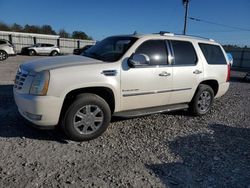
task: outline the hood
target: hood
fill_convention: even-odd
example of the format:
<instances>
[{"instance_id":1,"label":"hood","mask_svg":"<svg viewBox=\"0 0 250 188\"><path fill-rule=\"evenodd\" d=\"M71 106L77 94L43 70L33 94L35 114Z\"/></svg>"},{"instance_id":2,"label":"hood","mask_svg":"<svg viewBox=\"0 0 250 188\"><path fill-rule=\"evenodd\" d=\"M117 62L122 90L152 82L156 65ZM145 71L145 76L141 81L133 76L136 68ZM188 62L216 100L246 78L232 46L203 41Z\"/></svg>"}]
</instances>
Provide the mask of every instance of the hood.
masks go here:
<instances>
[{"instance_id":1,"label":"hood","mask_svg":"<svg viewBox=\"0 0 250 188\"><path fill-rule=\"evenodd\" d=\"M21 67L25 69L25 70L38 72L46 70L54 69L64 67L70 66L87 65L92 64L96 64L105 63L101 61L83 56L70 55L68 56L59 56L55 57L43 58L38 59L29 61L22 64Z\"/></svg>"}]
</instances>

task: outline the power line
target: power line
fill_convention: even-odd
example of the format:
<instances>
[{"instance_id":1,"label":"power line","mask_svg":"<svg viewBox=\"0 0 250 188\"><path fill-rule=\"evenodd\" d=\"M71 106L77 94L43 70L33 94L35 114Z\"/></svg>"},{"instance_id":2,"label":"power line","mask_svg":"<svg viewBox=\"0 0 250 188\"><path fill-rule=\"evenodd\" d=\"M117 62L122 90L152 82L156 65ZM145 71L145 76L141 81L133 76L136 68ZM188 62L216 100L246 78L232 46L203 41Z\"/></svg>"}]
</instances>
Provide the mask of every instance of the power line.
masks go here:
<instances>
[{"instance_id":1,"label":"power line","mask_svg":"<svg viewBox=\"0 0 250 188\"><path fill-rule=\"evenodd\" d=\"M250 31L250 29L244 28L233 26L228 25L224 24L217 23L206 20L201 19L192 17L188 17L189 19L194 21L206 23L220 26L234 29L245 31Z\"/></svg>"}]
</instances>

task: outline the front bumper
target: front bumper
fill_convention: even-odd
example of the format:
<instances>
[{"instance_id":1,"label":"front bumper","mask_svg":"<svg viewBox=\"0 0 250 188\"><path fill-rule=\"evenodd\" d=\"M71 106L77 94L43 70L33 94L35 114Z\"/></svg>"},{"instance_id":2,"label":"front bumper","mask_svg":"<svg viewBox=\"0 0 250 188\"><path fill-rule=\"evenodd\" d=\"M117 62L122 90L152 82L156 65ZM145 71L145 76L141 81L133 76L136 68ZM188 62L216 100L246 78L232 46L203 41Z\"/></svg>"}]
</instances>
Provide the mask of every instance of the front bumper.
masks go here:
<instances>
[{"instance_id":1,"label":"front bumper","mask_svg":"<svg viewBox=\"0 0 250 188\"><path fill-rule=\"evenodd\" d=\"M36 127L43 129L47 129L55 127L58 124L61 110L63 103L63 99L57 97L49 96L35 96L27 94L23 94L17 93L14 88L14 98L20 113L23 117L32 123L36 125Z\"/></svg>"}]
</instances>

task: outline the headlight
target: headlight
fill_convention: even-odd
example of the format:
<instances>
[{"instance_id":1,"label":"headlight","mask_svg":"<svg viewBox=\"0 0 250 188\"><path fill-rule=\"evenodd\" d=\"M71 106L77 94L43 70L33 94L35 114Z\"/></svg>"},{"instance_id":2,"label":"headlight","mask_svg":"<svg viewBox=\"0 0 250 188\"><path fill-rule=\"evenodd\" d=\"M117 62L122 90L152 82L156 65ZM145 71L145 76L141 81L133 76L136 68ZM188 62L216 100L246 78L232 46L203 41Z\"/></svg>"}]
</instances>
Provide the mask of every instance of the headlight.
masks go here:
<instances>
[{"instance_id":1,"label":"headlight","mask_svg":"<svg viewBox=\"0 0 250 188\"><path fill-rule=\"evenodd\" d=\"M49 84L50 75L49 71L43 71L38 73L37 73L34 78L30 89L30 94L34 95L38 95L42 96L46 95L48 90Z\"/></svg>"}]
</instances>

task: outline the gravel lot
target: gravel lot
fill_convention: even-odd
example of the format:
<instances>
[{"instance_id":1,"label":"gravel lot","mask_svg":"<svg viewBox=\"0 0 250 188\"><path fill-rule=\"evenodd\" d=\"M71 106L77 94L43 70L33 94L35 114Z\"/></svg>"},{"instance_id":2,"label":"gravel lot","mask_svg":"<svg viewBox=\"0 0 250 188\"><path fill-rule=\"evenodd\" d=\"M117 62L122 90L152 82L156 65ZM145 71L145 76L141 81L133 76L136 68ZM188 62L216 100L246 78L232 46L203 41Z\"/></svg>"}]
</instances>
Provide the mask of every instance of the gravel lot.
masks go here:
<instances>
[{"instance_id":1,"label":"gravel lot","mask_svg":"<svg viewBox=\"0 0 250 188\"><path fill-rule=\"evenodd\" d=\"M11 57L0 65L0 146L1 150L0 157L0 187L112 187L233 187L250 187L250 83L242 80L244 74L237 72L232 72L232 80L230 88L226 95L216 101L210 113L202 117L191 117L184 111L172 113L154 115L138 118L123 120L114 119L107 131L103 136L92 141L80 143L67 140L60 131L45 131L37 130L27 125L18 114L12 95L12 85L16 70L20 62L36 57L17 56Z\"/></svg>"}]
</instances>

